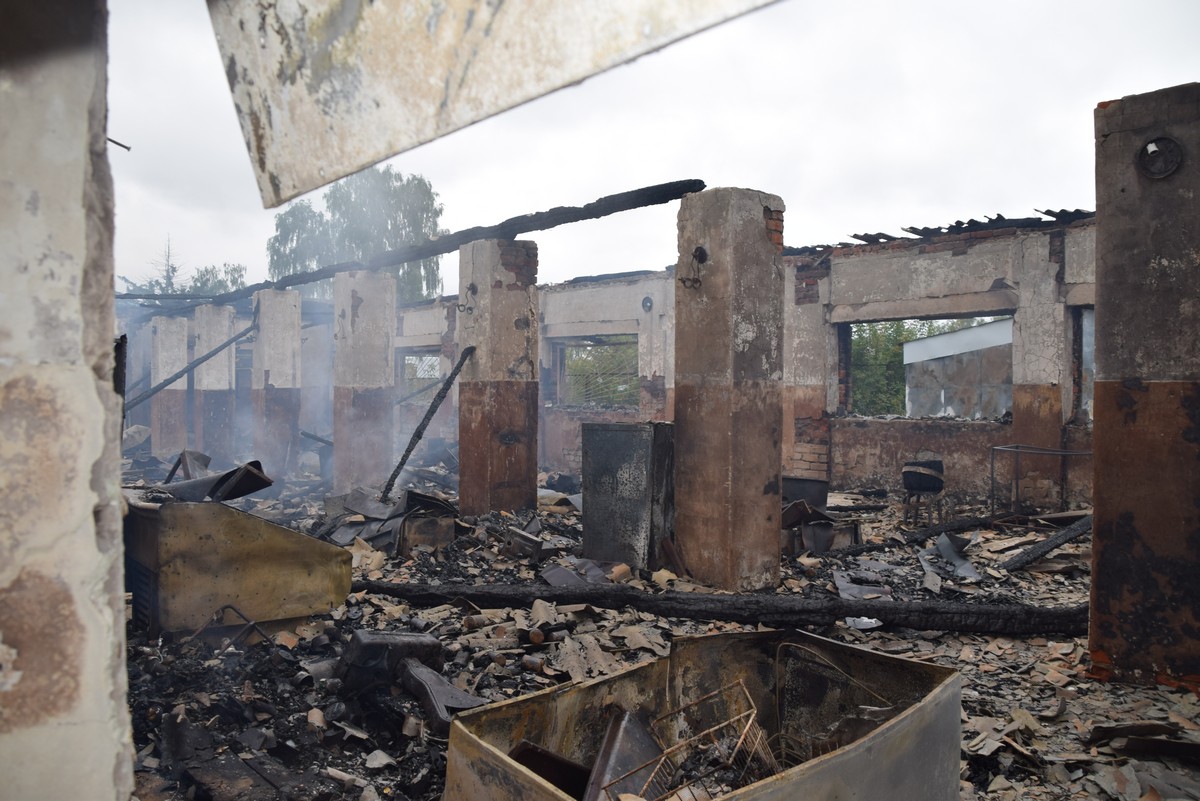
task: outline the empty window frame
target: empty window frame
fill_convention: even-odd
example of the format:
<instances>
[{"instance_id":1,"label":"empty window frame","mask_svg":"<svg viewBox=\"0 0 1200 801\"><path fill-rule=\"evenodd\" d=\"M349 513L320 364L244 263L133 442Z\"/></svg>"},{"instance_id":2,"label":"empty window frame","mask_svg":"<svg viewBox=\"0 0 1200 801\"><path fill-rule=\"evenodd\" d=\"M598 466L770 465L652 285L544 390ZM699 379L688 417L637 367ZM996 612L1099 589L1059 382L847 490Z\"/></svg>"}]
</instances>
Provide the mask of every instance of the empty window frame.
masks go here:
<instances>
[{"instance_id":1,"label":"empty window frame","mask_svg":"<svg viewBox=\"0 0 1200 801\"><path fill-rule=\"evenodd\" d=\"M1012 318L977 318L932 320L900 320L863 323L850 325L848 369L849 412L866 416L947 417L974 419L999 419L1011 410L1012 364Z\"/></svg>"},{"instance_id":2,"label":"empty window frame","mask_svg":"<svg viewBox=\"0 0 1200 801\"><path fill-rule=\"evenodd\" d=\"M1074 405L1073 421L1077 424L1090 425L1092 421L1095 367L1095 313L1092 307L1072 307L1073 331Z\"/></svg>"},{"instance_id":3,"label":"empty window frame","mask_svg":"<svg viewBox=\"0 0 1200 801\"><path fill-rule=\"evenodd\" d=\"M427 406L432 396L427 392L421 392L422 388L430 390L442 382L440 352L436 350L421 351L415 350L402 350L397 352L396 364L397 382L397 394L403 404Z\"/></svg>"},{"instance_id":4,"label":"empty window frame","mask_svg":"<svg viewBox=\"0 0 1200 801\"><path fill-rule=\"evenodd\" d=\"M572 406L635 407L640 405L637 334L619 334L554 340L552 345L555 359L557 384L556 399L559 405Z\"/></svg>"}]
</instances>

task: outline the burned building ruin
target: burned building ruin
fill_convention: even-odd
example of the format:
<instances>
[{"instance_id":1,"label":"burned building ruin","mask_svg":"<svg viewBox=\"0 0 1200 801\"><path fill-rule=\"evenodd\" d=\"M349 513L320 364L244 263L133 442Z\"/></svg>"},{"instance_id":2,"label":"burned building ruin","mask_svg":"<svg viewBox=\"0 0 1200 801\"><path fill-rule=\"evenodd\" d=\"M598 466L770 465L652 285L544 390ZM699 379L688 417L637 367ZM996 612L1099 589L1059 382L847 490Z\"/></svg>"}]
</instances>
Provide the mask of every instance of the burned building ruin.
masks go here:
<instances>
[{"instance_id":1,"label":"burned building ruin","mask_svg":"<svg viewBox=\"0 0 1200 801\"><path fill-rule=\"evenodd\" d=\"M432 794L448 760L450 794L521 778L545 798L571 797L503 749L525 719L557 768L596 758L606 737L643 736L594 697L631 695L629 715L653 709L680 731L706 696L674 677L713 669L732 653L750 660L728 685L766 712L749 714L780 736L791 711L810 708L821 729L795 748L805 752L773 780L753 772L779 757L759 748L740 769L767 798L790 789L777 781L820 772L833 785L856 773L854 758L893 768L875 749L895 732L937 731L935 754L925 765L941 796L954 797L961 754L981 792L1017 792L1007 776L1036 777L1039 788L1077 784L1086 769L1114 799L1135 781L1164 797L1197 796L1176 755L1194 756L1197 706L1177 691L1197 689L1197 413L1197 173L1200 85L1191 84L1099 103L1096 113L1097 210L861 236L857 245L785 249L785 199L756 190L715 188L683 193L677 264L666 270L538 286L536 236L470 237L459 250L463 281L456 296L399 308L387 279L369 266L337 273L332 304L309 304L290 288L261 288L246 303L121 309L128 355L122 388L114 388L113 208L105 145L105 7L68 2L24 9L1 35L0 100L9 124L0 146L7 173L0 194L8 214L0 400L5 422L0 624L0 757L9 798L128 798L138 774L195 757L191 792L234 798L227 776L248 780L263 797L372 798L373 784L333 764L278 772L273 747L345 757L364 770L390 770L397 757L358 742L406 742L424 754L423 773L402 778ZM457 455L460 512L480 534L447 530L465 564L451 596L419 556L397 564L352 542L337 554L336 594L343 595L346 562L359 572L345 604L281 633L244 620L245 639L186 654L179 639L141 639L127 654L124 521L131 509L121 488L122 399L154 454L198 465L181 451L204 449L218 465L258 459L265 476L321 475L337 495L383 482L440 382L473 345L459 380L429 425L425 442ZM890 527L831 556L780 555L783 477L828 483L833 490L903 490L905 466L926 450L940 456L956 508L986 498L1003 508L1073 513L1059 535L1093 534L1089 569L1071 574L1091 604L1058 609L1047 595L942 614L900 598L961 579L974 557L1004 593L1031 591L1012 557L995 554L1055 538L1048 527L957 542L936 526ZM585 423L673 422L675 570L641 571L604 593L530 581L544 549L560 557L573 546L499 515L537 502L537 469L581 473ZM981 355L971 381L1011 400L998 420L857 416L851 326L888 320L1011 317L1008 364L986 374ZM278 202L317 182L274 149L255 160L264 194ZM392 714L386 727L368 732L329 682L375 696ZM358 496L355 525L421 529L411 512ZM1010 696L995 704L996 675L1036 676L1046 707L1033 714ZM1122 714L1154 717L1104 728L1101 682L1128 682ZM817 627L873 652L856 662L826 640L801 631L783 642L757 628ZM968 385L963 361L924 369L942 401ZM919 578L894 593L878 575L895 567L866 555L902 551ZM583 349L609 351L599 384L571 369ZM168 696L173 669L225 682ZM722 19L712 15L623 52L625 58ZM415 136L429 138L476 119L451 114ZM491 114L581 75L570 74L486 110ZM512 579L505 594L472 581L489 569ZM233 37L238 13L215 2L218 29ZM426 717L385 705L395 699L427 698ZM654 760L607 772L605 793ZM138 709L139 755L132 750L130 699ZM815 694L787 681L798 673L826 688ZM498 705L469 712L483 686ZM336 170L382 155L352 152ZM354 624L366 614L387 643ZM608 650L595 632L623 631ZM889 631L866 634L873 613ZM235 73L233 92L257 91ZM269 88L252 107L271 107Z\"/></svg>"}]
</instances>

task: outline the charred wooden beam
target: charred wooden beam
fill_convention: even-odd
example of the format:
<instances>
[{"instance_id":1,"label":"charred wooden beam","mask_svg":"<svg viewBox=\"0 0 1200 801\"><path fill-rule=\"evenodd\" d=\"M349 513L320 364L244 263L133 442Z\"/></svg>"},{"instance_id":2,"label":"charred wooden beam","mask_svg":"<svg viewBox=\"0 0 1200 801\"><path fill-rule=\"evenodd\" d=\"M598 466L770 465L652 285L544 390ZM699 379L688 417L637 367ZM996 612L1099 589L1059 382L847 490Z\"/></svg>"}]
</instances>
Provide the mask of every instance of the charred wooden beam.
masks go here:
<instances>
[{"instance_id":1,"label":"charred wooden beam","mask_svg":"<svg viewBox=\"0 0 1200 801\"><path fill-rule=\"evenodd\" d=\"M1034 562L1065 544L1081 537L1092 530L1092 516L1088 515L1064 529L1042 541L1022 551L1001 564L1001 568L1010 571L1023 568Z\"/></svg>"},{"instance_id":2,"label":"charred wooden beam","mask_svg":"<svg viewBox=\"0 0 1200 801\"><path fill-rule=\"evenodd\" d=\"M380 270L456 251L460 246L484 239L512 239L521 234L549 229L566 224L604 217L620 212L675 201L688 194L702 191L705 187L703 180L689 179L651 186L607 196L580 207L558 207L545 211L514 217L492 226L469 228L443 236L376 255L364 263L355 261L335 264L307 272L294 274L275 281L264 282L215 296L194 304L184 304L169 311L187 311L195 306L210 303L225 304L248 297L263 289L285 289L330 278L341 272L360 270ZM127 297L118 293L117 298Z\"/></svg>"},{"instance_id":3,"label":"charred wooden beam","mask_svg":"<svg viewBox=\"0 0 1200 801\"><path fill-rule=\"evenodd\" d=\"M835 598L811 599L771 594L707 594L676 592L648 593L626 585L591 585L575 587L552 587L544 585L453 585L401 584L367 580L354 582L352 590L397 597L414 606L434 606L461 599L483 608L531 605L536 600L562 604L583 603L609 608L632 607L636 610L666 617L765 624L772 627L824 626L846 617L871 617L887 625L919 629L1013 635L1058 634L1081 635L1087 631L1088 605L1055 608L1015 604L975 604L940 602L892 602Z\"/></svg>"}]
</instances>

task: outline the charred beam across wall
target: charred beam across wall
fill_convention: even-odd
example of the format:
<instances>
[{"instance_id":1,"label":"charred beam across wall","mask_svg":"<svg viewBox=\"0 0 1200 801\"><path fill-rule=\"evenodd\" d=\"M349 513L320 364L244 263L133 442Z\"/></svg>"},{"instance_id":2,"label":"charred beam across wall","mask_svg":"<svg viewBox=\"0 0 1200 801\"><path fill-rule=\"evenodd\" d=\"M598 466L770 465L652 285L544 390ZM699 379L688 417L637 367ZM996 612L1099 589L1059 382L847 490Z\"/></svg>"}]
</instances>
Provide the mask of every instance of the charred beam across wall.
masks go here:
<instances>
[{"instance_id":1,"label":"charred beam across wall","mask_svg":"<svg viewBox=\"0 0 1200 801\"><path fill-rule=\"evenodd\" d=\"M434 606L460 599L484 608L531 605L535 600L565 604L583 603L606 608L632 607L638 611L667 617L763 624L774 627L795 627L807 625L831 625L845 617L868 617L880 620L885 625L917 629L1013 635L1057 634L1080 635L1087 631L1088 609L1086 605L1054 608L1017 604L982 604L939 602L884 602L873 600L799 598L762 593L724 594L701 594L671 591L652 594L627 586L611 584L574 587L553 587L541 585L457 585L402 584L366 580L353 583L352 592L363 591L400 598L414 606Z\"/></svg>"},{"instance_id":2,"label":"charred beam across wall","mask_svg":"<svg viewBox=\"0 0 1200 801\"><path fill-rule=\"evenodd\" d=\"M546 230L566 224L600 218L621 212L675 201L686 195L704 190L706 184L700 179L688 179L641 188L604 197L580 207L557 207L544 211L514 217L492 226L468 228L434 239L378 254L365 262L344 262L308 272L291 275L272 282L264 282L209 298L193 304L184 304L163 313L188 311L195 306L210 303L225 304L248 297L263 289L285 289L331 278L338 273L359 270L377 271L453 252L463 245L486 239L512 239L521 234ZM119 294L117 298L122 299L128 296Z\"/></svg>"},{"instance_id":3,"label":"charred beam across wall","mask_svg":"<svg viewBox=\"0 0 1200 801\"><path fill-rule=\"evenodd\" d=\"M125 404L126 412L141 404L189 373L202 364L213 358L236 342L257 330L257 323L253 323L245 329L221 343L208 352L192 361L181 369Z\"/></svg>"}]
</instances>

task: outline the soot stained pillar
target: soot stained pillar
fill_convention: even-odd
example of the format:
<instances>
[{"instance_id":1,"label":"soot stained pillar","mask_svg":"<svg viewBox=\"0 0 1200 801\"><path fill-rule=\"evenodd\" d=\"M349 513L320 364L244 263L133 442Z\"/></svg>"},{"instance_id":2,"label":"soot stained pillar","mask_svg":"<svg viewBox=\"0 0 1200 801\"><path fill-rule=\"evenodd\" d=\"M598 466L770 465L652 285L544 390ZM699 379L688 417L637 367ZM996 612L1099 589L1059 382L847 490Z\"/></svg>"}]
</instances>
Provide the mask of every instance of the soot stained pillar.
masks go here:
<instances>
[{"instance_id":1,"label":"soot stained pillar","mask_svg":"<svg viewBox=\"0 0 1200 801\"><path fill-rule=\"evenodd\" d=\"M335 279L334 306L334 368L333 425L334 453L333 481L335 493L345 493L356 487L378 485L385 482L394 466L394 395L395 373L394 339L396 331L396 279L390 275L359 271L338 274Z\"/></svg>"},{"instance_id":2,"label":"soot stained pillar","mask_svg":"<svg viewBox=\"0 0 1200 801\"><path fill-rule=\"evenodd\" d=\"M678 220L679 261L676 267L675 310L675 539L683 560L697 578L725 590L750 590L774 585L778 581L780 550L781 398L784 276L780 260L784 204L779 197L751 190L722 188L683 197Z\"/></svg>"},{"instance_id":3,"label":"soot stained pillar","mask_svg":"<svg viewBox=\"0 0 1200 801\"><path fill-rule=\"evenodd\" d=\"M299 440L298 425L301 395L301 299L298 292L290 290L260 290L253 295L258 315L258 329L253 346L251 394L254 411L254 457L261 461L267 475L277 480L291 471L298 455Z\"/></svg>"},{"instance_id":4,"label":"soot stained pillar","mask_svg":"<svg viewBox=\"0 0 1200 801\"><path fill-rule=\"evenodd\" d=\"M460 503L463 514L482 514L491 510L512 510L536 507L538 398L537 366L538 356L537 244L526 241L483 240L460 248L460 281L457 323L459 351L473 345L477 350L462 371L459 383Z\"/></svg>"},{"instance_id":5,"label":"soot stained pillar","mask_svg":"<svg viewBox=\"0 0 1200 801\"><path fill-rule=\"evenodd\" d=\"M1095 111L1097 207L1096 284L1096 375L1094 405L1094 539L1089 641L1093 670L1100 677L1146 684L1184 682L1194 688L1200 679L1200 467L1200 115L1200 84L1194 83L1101 104Z\"/></svg>"},{"instance_id":6,"label":"soot stained pillar","mask_svg":"<svg viewBox=\"0 0 1200 801\"><path fill-rule=\"evenodd\" d=\"M233 431L236 411L235 398L235 346L229 347L211 359L195 368L194 387L196 448L208 454L217 463L235 462ZM234 309L230 306L207 305L196 308L194 319L195 337L194 356L199 357L229 339L234 333Z\"/></svg>"},{"instance_id":7,"label":"soot stained pillar","mask_svg":"<svg viewBox=\"0 0 1200 801\"><path fill-rule=\"evenodd\" d=\"M187 406L187 379L186 375L150 398L151 451L160 458L170 459L188 446ZM152 321L152 348L150 386L154 386L185 367L188 362L188 319L181 317L155 317Z\"/></svg>"}]
</instances>

